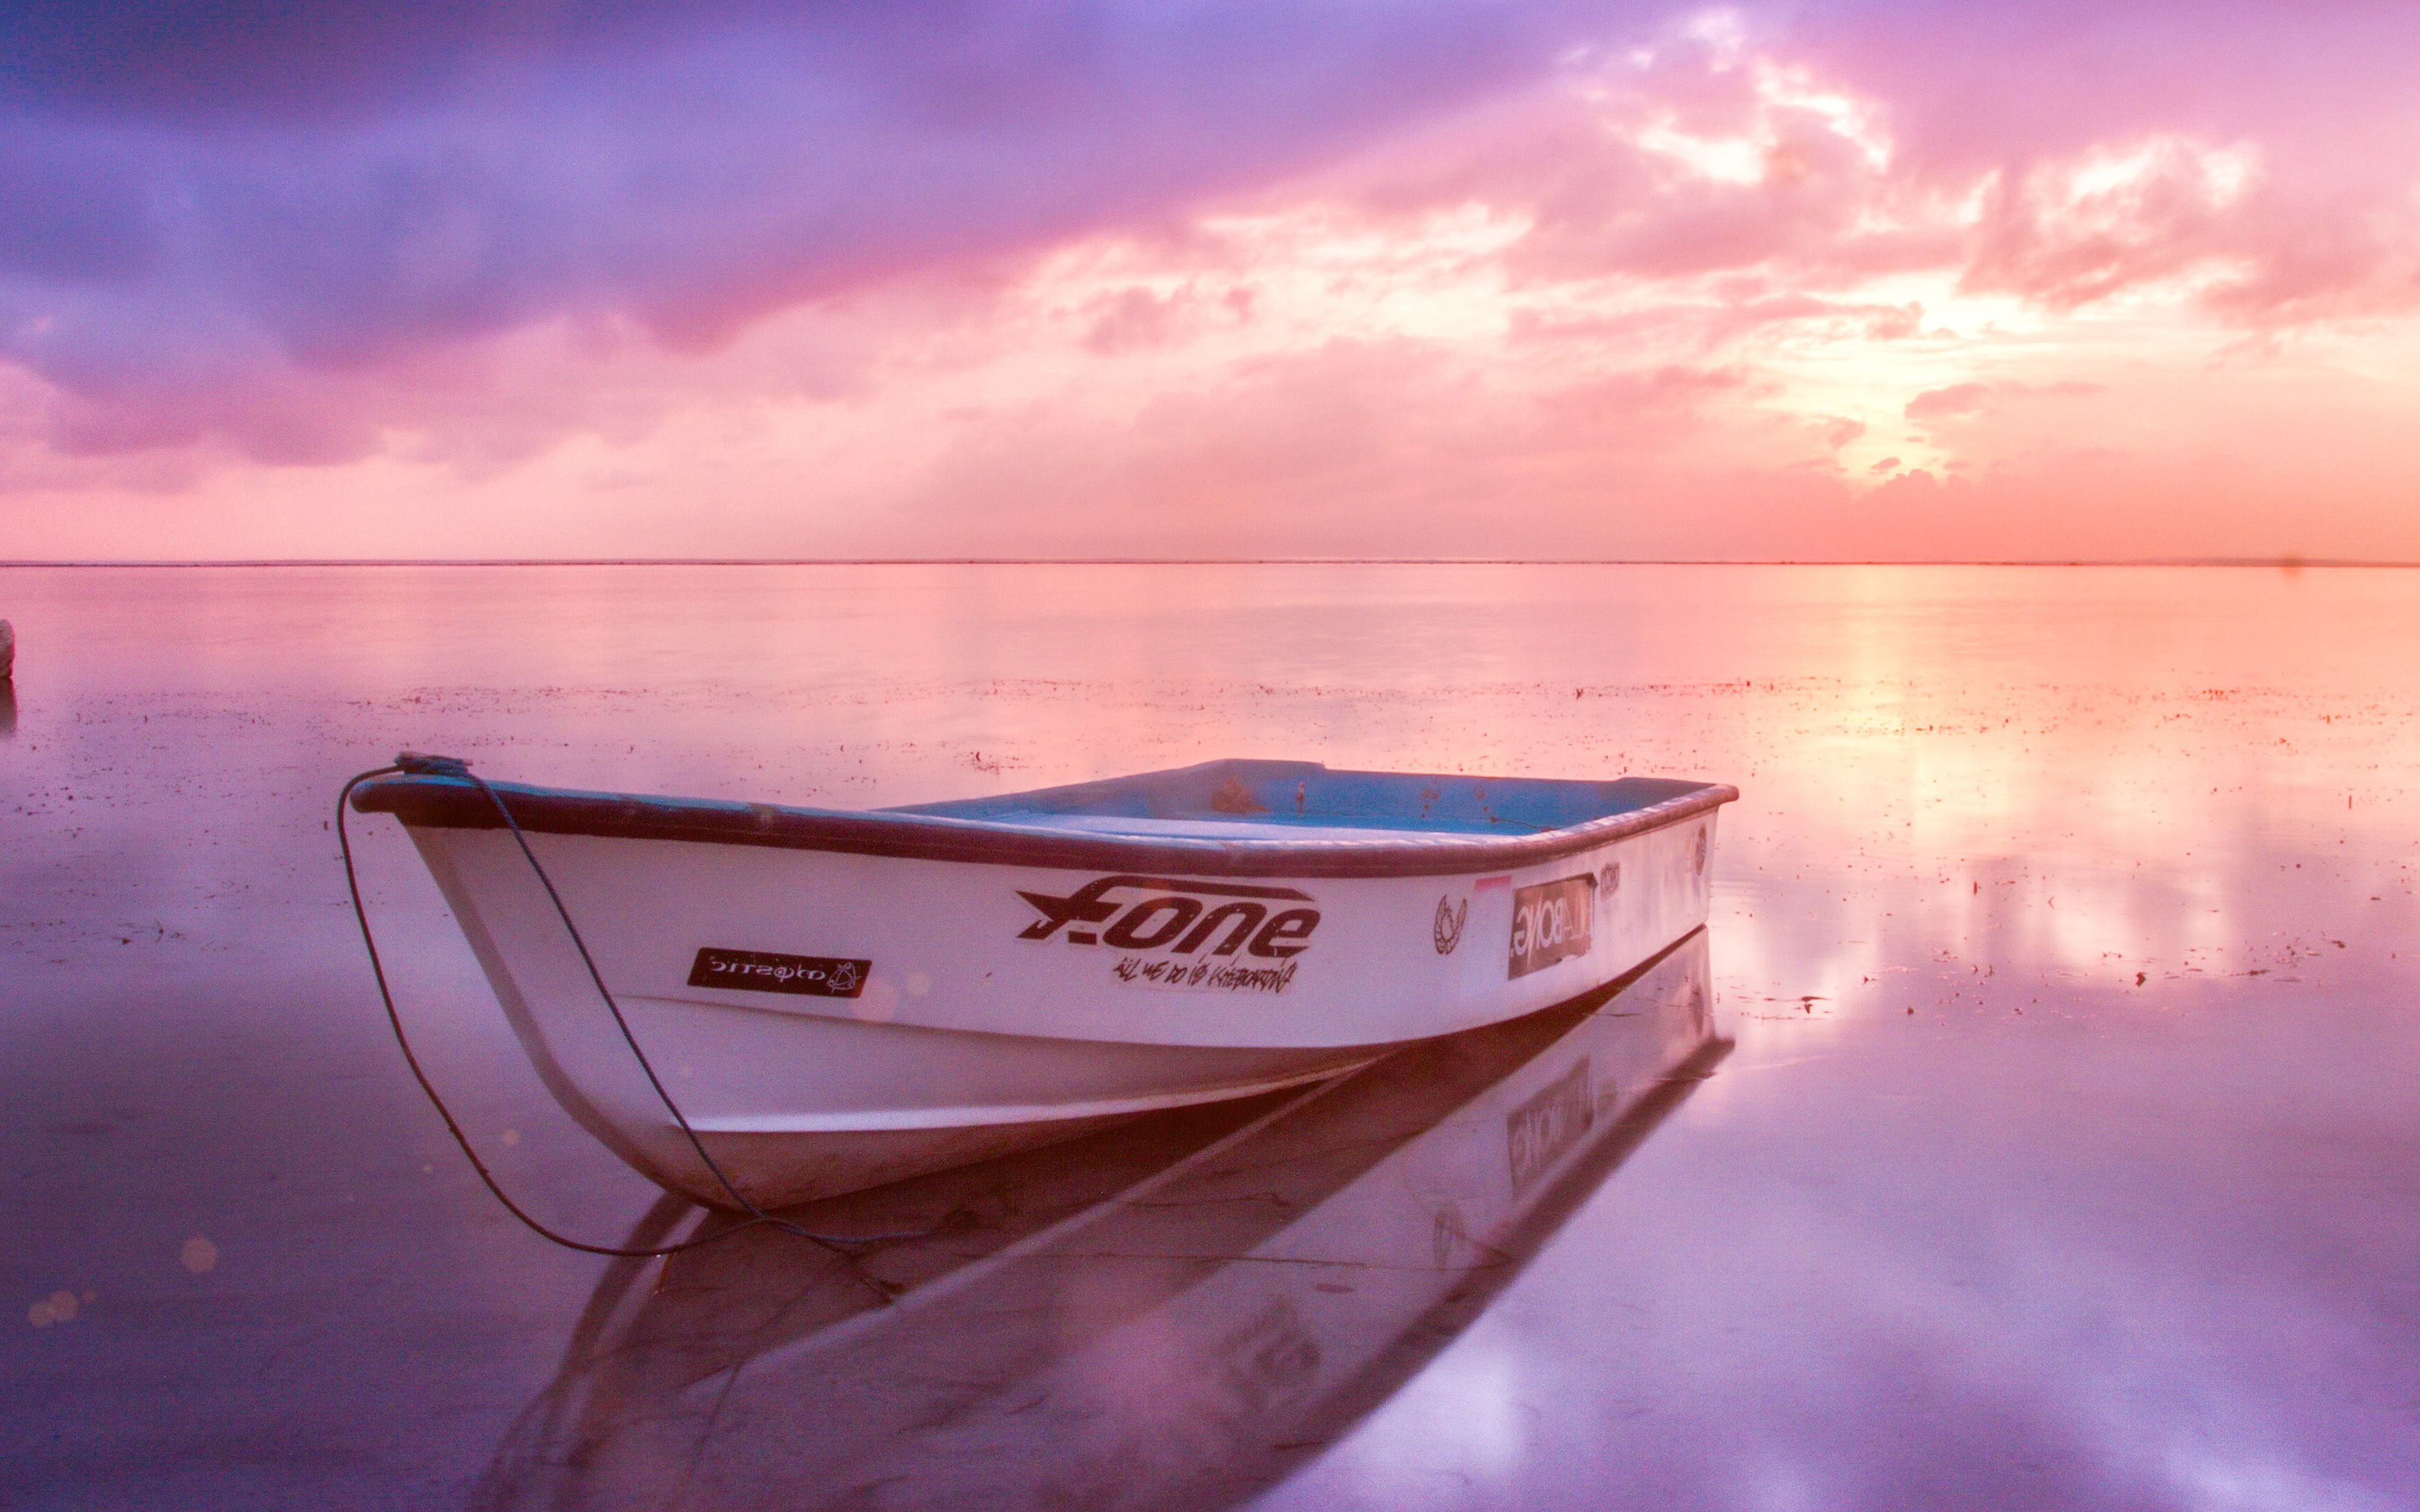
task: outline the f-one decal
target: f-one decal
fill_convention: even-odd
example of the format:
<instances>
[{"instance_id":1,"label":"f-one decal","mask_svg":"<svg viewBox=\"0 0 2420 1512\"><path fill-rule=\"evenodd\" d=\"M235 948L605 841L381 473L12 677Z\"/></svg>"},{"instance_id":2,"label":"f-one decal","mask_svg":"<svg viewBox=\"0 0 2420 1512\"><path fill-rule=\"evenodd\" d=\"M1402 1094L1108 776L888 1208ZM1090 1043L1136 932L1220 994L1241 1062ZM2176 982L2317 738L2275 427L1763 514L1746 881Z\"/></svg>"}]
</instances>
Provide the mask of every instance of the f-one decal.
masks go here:
<instances>
[{"instance_id":1,"label":"f-one decal","mask_svg":"<svg viewBox=\"0 0 2420 1512\"><path fill-rule=\"evenodd\" d=\"M1578 1143L1594 1123L1595 1101L1592 1090L1590 1061L1583 1057L1571 1070L1524 1103L1507 1117L1507 1134L1512 1189L1516 1196L1523 1194Z\"/></svg>"},{"instance_id":2,"label":"f-one decal","mask_svg":"<svg viewBox=\"0 0 2420 1512\"><path fill-rule=\"evenodd\" d=\"M857 998L870 975L870 961L814 957L702 947L697 953L687 983L691 986L808 995Z\"/></svg>"},{"instance_id":3,"label":"f-one decal","mask_svg":"<svg viewBox=\"0 0 2420 1512\"><path fill-rule=\"evenodd\" d=\"M1312 903L1309 894L1288 887L1208 883L1135 875L1115 875L1099 878L1063 897L1022 890L1018 894L1040 914L1016 938L1042 942L1057 934L1073 946L1105 946L1136 953L1165 952L1179 956L1231 957L1242 950L1261 959L1286 960L1306 950L1322 917L1316 907L1284 907Z\"/></svg>"},{"instance_id":4,"label":"f-one decal","mask_svg":"<svg viewBox=\"0 0 2420 1512\"><path fill-rule=\"evenodd\" d=\"M1516 979L1569 958L1586 954L1590 949L1597 877L1591 872L1519 888L1514 891L1508 960L1508 979Z\"/></svg>"}]
</instances>

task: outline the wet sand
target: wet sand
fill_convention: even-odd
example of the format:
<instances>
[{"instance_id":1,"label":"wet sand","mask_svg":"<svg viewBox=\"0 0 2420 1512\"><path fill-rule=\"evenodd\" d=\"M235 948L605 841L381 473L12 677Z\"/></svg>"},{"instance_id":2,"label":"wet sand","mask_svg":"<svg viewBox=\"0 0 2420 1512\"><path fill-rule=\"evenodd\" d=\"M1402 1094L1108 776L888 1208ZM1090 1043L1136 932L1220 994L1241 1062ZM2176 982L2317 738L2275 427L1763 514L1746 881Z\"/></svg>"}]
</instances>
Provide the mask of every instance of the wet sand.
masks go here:
<instances>
[{"instance_id":1,"label":"wet sand","mask_svg":"<svg viewBox=\"0 0 2420 1512\"><path fill-rule=\"evenodd\" d=\"M0 1131L5 1132L0 1500L12 1506L816 1505L843 1497L904 1506L964 1496L970 1455L992 1495L1039 1505L2400 1507L2420 1499L2420 574L2347 571L1393 567L0 570L20 663L0 746ZM1540 1188L1477 1197L1518 1110L1578 1061L1564 1039L1490 1060L1441 1111L1436 1072L1355 1091L1389 1119L1390 1152L1297 1191L1267 1179L1218 1200L1287 1205L1285 1222L1190 1230L1184 1273L1103 1293L1066 1278L1135 1263L1137 1227L1102 1257L1073 1242L1135 1194L1216 1180L1234 1128L1173 1124L868 1201L830 1220L934 1231L840 1257L774 1245L638 1269L546 1247L491 1206L401 1068L359 954L326 822L336 783L405 746L465 755L500 779L849 806L957 797L1240 754L1528 776L1684 775L1733 781L1700 961L1718 1054L1636 1119L1648 1072L1589 1084L1606 1115ZM535 1083L409 847L374 822L364 858L406 1002L482 1144L551 1220L604 1242L690 1221L570 1128ZM844 1345L869 1280L968 1354ZM1113 1341L1024 1353L975 1347L966 1297ZM1303 1116L1262 1131L1263 1170L1336 1157ZM949 1407L885 1417L953 1369L969 1384ZM1020 1273L996 1256L1036 1234L1062 1269ZM1111 1390L1134 1360L1163 1367L1151 1392ZM884 1422L846 1456L817 1435ZM1365 1288L1334 1267L1427 1278ZM933 1412L972 1427L926 1442Z\"/></svg>"}]
</instances>

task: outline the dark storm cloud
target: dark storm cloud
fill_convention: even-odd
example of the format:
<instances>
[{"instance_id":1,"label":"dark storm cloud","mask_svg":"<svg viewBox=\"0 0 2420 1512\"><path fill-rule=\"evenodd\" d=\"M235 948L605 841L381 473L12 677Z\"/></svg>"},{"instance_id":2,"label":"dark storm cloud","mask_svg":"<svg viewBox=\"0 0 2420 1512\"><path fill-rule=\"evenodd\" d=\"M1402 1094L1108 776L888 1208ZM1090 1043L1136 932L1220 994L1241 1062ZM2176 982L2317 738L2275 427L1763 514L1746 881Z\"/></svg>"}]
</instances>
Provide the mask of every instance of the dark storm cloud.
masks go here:
<instances>
[{"instance_id":1,"label":"dark storm cloud","mask_svg":"<svg viewBox=\"0 0 2420 1512\"><path fill-rule=\"evenodd\" d=\"M0 24L0 355L34 369L87 409L82 444L103 451L199 435L261 374L364 363L556 316L633 317L674 345L708 345L767 310L909 269L1030 247L1102 224L1165 216L1197 194L1284 173L1550 67L1571 23L1559 8L1450 0L1416 7L1352 3L828 6L493 3L80 2L13 8Z\"/></svg>"}]
</instances>

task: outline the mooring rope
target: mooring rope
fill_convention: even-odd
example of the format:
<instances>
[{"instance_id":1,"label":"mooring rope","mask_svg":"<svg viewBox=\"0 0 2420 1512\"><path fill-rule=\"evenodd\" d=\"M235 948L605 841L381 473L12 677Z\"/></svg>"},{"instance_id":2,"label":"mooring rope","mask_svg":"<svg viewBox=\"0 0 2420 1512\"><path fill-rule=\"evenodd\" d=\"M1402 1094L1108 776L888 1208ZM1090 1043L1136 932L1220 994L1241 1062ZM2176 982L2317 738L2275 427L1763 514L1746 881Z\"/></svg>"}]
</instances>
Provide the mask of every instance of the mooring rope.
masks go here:
<instances>
[{"instance_id":1,"label":"mooring rope","mask_svg":"<svg viewBox=\"0 0 2420 1512\"><path fill-rule=\"evenodd\" d=\"M514 1217L543 1238L574 1251L615 1257L644 1258L681 1253L763 1225L818 1244L852 1260L851 1246L927 1236L940 1227L862 1236L835 1235L806 1229L765 1211L742 1194L707 1150L655 1070L601 973L556 887L503 797L461 759L406 751L394 764L359 773L343 784L336 801L336 825L349 895L391 1029L414 1077L488 1190ZM627 1248L589 1243L558 1233L527 1211L508 1195L477 1151L424 1068L405 1030L366 913L346 822L350 794L365 781L396 774L467 779L489 797L546 891L597 991L654 1091L701 1161L736 1205L749 1215L745 1220L673 1244L644 1248ZM891 1294L867 1280L868 1288L889 1303Z\"/></svg>"}]
</instances>

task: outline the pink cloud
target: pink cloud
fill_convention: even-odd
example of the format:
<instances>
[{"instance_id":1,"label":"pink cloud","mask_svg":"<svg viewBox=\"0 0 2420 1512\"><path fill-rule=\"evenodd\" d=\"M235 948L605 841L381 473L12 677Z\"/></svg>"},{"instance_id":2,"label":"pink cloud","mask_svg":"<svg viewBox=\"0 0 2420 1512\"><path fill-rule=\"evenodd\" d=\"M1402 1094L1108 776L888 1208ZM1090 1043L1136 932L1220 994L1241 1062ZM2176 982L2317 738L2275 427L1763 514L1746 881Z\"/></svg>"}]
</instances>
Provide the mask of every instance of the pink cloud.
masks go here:
<instances>
[{"instance_id":1,"label":"pink cloud","mask_svg":"<svg viewBox=\"0 0 2420 1512\"><path fill-rule=\"evenodd\" d=\"M1188 285L1163 294L1142 286L1131 286L1094 301L1086 308L1092 321L1081 341L1085 349L1102 356L1116 356L1162 347L1210 327L1249 321L1253 299L1249 290L1236 285L1214 294Z\"/></svg>"},{"instance_id":2,"label":"pink cloud","mask_svg":"<svg viewBox=\"0 0 2420 1512\"><path fill-rule=\"evenodd\" d=\"M1979 382L1966 382L1923 393L1909 402L1903 411L1908 420L1922 422L1976 413L1982 409L1991 393L1990 386Z\"/></svg>"},{"instance_id":3,"label":"pink cloud","mask_svg":"<svg viewBox=\"0 0 2420 1512\"><path fill-rule=\"evenodd\" d=\"M2102 385L2082 380L2062 380L2055 383L2038 384L2007 381L1991 383L1971 381L1923 392L1907 403L1902 412L1911 421L1925 422L1976 415L2015 400L2040 396L2074 396L2101 393Z\"/></svg>"},{"instance_id":4,"label":"pink cloud","mask_svg":"<svg viewBox=\"0 0 2420 1512\"><path fill-rule=\"evenodd\" d=\"M1116 10L1083 47L1010 9L930 54L883 23L758 32L660 18L537 60L527 113L495 117L450 85L241 105L257 131L210 137L172 69L110 84L134 158L53 110L11 123L23 212L0 228L0 493L124 497L378 467L413 470L430 493L505 486L696 499L702 469L748 480L713 494L737 539L860 540L900 551L1595 551L2022 554L2034 539L2147 554L2132 523L2025 499L2036 485L2200 540L2303 530L2318 487L2386 555L2405 537L2368 501L2412 458L2391 426L2361 431L2362 467L2244 423L2257 390L2327 395L2362 424L2412 404L2400 381L2420 294L2420 111L2400 74L2420 22L2382 8L2088 8L2057 0L2049 10L1833 4L1739 12L1735 36L1670 11L1501 16L1454 5L1392 26L1326 8L1258 37L1213 17ZM2229 514L2177 505L2221 455ZM150 217L186 181L207 191L172 238ZM2120 390L2126 406L2055 402Z\"/></svg>"}]
</instances>

